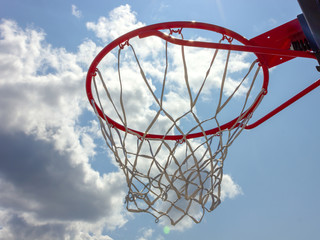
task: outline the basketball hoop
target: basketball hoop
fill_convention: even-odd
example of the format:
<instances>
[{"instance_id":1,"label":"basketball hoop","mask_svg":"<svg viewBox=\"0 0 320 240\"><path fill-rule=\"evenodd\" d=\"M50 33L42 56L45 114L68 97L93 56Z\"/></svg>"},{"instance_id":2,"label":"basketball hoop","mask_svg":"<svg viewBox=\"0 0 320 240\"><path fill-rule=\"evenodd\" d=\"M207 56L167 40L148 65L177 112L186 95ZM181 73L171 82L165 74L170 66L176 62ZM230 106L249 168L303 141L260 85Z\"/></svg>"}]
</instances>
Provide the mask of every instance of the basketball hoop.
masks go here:
<instances>
[{"instance_id":1,"label":"basketball hoop","mask_svg":"<svg viewBox=\"0 0 320 240\"><path fill-rule=\"evenodd\" d=\"M269 77L268 68L276 62L265 56L280 56L284 58L303 57L314 58L313 53L261 46L228 29L214 25L196 22L167 22L139 28L118 38L105 47L94 60L89 69L86 82L86 89L89 101L99 119L102 133L109 151L125 174L129 191L126 198L127 210L134 212L147 212L153 215L157 221L164 216L168 217L173 226L187 216L197 223L201 221L205 212L214 210L221 202L221 184L223 176L223 166L229 147L244 129L253 127L247 123L267 92ZM211 57L204 61L205 69L202 79L193 84L192 77L200 74L192 74L196 69L187 67L190 62L202 62L202 57L187 61L188 54L194 53L196 48L202 55ZM163 70L161 81L152 81L152 74L146 72L145 61L151 58L156 54L159 68ZM179 92L183 87L185 95L176 95L186 99L182 108L189 107L180 113L178 104L171 113L170 110L175 102L166 102L175 86ZM202 104L207 104L205 99L201 97L209 92L216 93L216 105L209 103L210 111L203 119L198 112ZM134 93L128 86L133 75L136 84L143 84L143 90L135 105L127 95ZM146 114L144 119L138 121L135 112L142 111L138 106L144 106L144 102L151 102L145 110ZM236 59L241 57L251 60L244 65L232 67L232 63L237 63ZM172 64L181 71L180 78L169 71ZM149 39L149 49L154 52L137 51L136 48L145 48ZM232 106L232 113L225 113L227 108ZM275 112L261 122L276 114ZM176 62L180 62L180 67L176 66ZM157 43L160 50L155 50ZM242 76L233 77L235 73ZM185 36L193 38L186 40ZM139 110L133 111L133 106ZM219 82L215 79L220 76ZM126 83L125 78L130 79ZM149 112L153 113L151 118Z\"/></svg>"}]
</instances>

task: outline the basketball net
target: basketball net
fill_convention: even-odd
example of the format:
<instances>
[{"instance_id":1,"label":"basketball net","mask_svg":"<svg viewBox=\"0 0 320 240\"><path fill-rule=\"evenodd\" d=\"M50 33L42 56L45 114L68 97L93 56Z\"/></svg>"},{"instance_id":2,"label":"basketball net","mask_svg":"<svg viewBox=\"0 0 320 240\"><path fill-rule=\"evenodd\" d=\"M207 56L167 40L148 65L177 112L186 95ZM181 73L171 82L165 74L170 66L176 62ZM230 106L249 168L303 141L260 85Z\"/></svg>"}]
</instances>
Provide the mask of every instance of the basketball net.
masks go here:
<instances>
[{"instance_id":1,"label":"basketball net","mask_svg":"<svg viewBox=\"0 0 320 240\"><path fill-rule=\"evenodd\" d=\"M157 222L163 216L168 217L172 225L176 225L180 221L187 216L197 223L201 222L205 211L211 212L221 203L221 187L224 162L230 146L243 130L252 115L246 113L249 107L256 108L262 99L263 89L254 97L253 104L248 103L260 69L258 62L254 60L243 75L234 90L227 98L223 97L231 51L225 51L225 60L223 74L220 84L220 92L217 97L218 103L215 110L210 109L212 115L206 119L199 118L195 109L217 57L218 52L223 50L215 50L198 92L192 95L190 86L185 55L185 47L181 45L181 55L183 66L185 86L189 95L190 109L180 116L172 116L165 108L163 102L167 76L167 72L165 68L161 95L156 95L153 88L147 78L133 46L128 41L118 48L118 77L121 93L122 89L122 77L120 67L120 54L124 47L132 50L138 69L146 87L150 92L158 106L154 118L145 124L145 130L143 134L131 129L128 125L123 96L119 94L117 100L112 94L100 71L96 68L96 73L93 77L93 83L96 96L96 103L106 117L100 118L96 107L95 110L100 122L101 131L109 150L125 175L128 188L128 192L125 200L127 209L132 212L147 212L154 216ZM245 81L251 83L247 86L242 108L238 110L237 116L228 127L221 127L219 116L233 98L238 94L239 90ZM109 103L108 107L113 108L120 122L124 129L120 130L108 121L103 100L107 99ZM158 122L160 116L170 122L165 130L157 137L148 135L149 130ZM196 124L186 132L177 122L187 116L191 116ZM212 122L216 127L214 133L208 133L205 126ZM174 141L170 139L172 132L181 136ZM195 129L199 130L201 136L191 137ZM223 35L222 40L232 44L232 40ZM168 50L168 44L166 41L165 46L166 57ZM249 82L248 78L249 74L251 78Z\"/></svg>"}]
</instances>

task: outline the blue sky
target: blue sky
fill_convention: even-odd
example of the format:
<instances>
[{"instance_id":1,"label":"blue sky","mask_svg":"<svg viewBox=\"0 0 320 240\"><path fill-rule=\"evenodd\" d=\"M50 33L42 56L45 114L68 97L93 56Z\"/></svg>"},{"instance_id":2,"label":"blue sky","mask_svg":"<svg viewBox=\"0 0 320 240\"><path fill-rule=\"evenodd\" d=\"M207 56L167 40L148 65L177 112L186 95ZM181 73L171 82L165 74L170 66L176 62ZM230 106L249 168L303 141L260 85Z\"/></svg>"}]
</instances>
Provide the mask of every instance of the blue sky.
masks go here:
<instances>
[{"instance_id":1,"label":"blue sky","mask_svg":"<svg viewBox=\"0 0 320 240\"><path fill-rule=\"evenodd\" d=\"M257 128L242 133L229 149L223 171L230 180L224 189L226 197L217 209L210 213L206 213L200 224L183 224L177 229L172 228L168 234L163 232L164 225L154 223L153 217L147 214L130 214L125 210L124 197L127 190L122 173L107 153L100 134L97 120L89 105L84 88L86 73L90 63L101 48L111 41L111 28L105 22L114 24L116 34L125 33L126 29L118 23L128 18L128 26L148 25L160 22L179 20L194 20L223 26L241 34L249 39L295 18L301 11L297 2L291 1L195 1L85 1L9 0L0 3L0 168L0 239L135 239L139 240L156 239L236 239L316 239L320 235L319 224L320 208L318 202L320 195L319 184L320 180L318 154L320 132L318 123L319 115L316 103L319 97L319 89L313 92ZM267 113L318 79L320 74L315 70L316 60L296 59L270 70L270 81L268 94L255 113L253 120Z\"/></svg>"}]
</instances>

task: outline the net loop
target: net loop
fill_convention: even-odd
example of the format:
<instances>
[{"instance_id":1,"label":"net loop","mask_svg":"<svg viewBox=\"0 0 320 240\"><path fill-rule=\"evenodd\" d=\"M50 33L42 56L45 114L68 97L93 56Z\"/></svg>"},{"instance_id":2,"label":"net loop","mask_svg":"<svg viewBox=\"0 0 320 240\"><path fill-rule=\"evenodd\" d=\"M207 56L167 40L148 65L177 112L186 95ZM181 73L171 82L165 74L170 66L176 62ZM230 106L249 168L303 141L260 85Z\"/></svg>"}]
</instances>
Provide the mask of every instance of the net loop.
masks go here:
<instances>
[{"instance_id":1,"label":"net loop","mask_svg":"<svg viewBox=\"0 0 320 240\"><path fill-rule=\"evenodd\" d=\"M223 35L222 40L226 40L230 43L232 43L233 39L233 38L228 36L224 34Z\"/></svg>"},{"instance_id":2,"label":"net loop","mask_svg":"<svg viewBox=\"0 0 320 240\"><path fill-rule=\"evenodd\" d=\"M119 46L120 49L124 49L125 46L129 46L130 45L129 40L127 40L123 43L120 43Z\"/></svg>"},{"instance_id":3,"label":"net loop","mask_svg":"<svg viewBox=\"0 0 320 240\"><path fill-rule=\"evenodd\" d=\"M173 33L176 33L182 35L182 32L183 28L175 29L170 29L172 28L169 29L170 31L169 35L173 35Z\"/></svg>"}]
</instances>

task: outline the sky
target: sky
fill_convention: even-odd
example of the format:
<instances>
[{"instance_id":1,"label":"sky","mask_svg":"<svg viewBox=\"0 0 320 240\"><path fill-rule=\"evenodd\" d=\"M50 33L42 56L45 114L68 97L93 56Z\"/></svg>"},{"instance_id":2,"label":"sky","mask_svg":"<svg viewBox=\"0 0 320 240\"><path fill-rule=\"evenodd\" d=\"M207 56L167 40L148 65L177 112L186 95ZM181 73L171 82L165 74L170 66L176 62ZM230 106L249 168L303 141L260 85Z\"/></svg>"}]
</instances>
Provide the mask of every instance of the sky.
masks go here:
<instances>
[{"instance_id":1,"label":"sky","mask_svg":"<svg viewBox=\"0 0 320 240\"><path fill-rule=\"evenodd\" d=\"M130 213L126 210L125 197L128 190L123 172L106 147L100 131L99 123L87 99L85 88L85 79L90 63L102 48L119 36L136 28L156 23L176 20L205 22L229 28L249 39L296 18L301 11L296 1L225 1L217 0L181 1L141 0L137 1L31 0L0 0L0 197L0 239L12 240L21 239L64 239L103 240L134 239L138 240L203 239L317 239L320 234L319 225L320 208L318 201L320 195L319 184L320 180L318 155L319 141L319 112L316 103L319 97L317 89L257 128L243 131L229 148L224 164L224 175L222 187L222 203L212 212L206 212L201 222L197 225L187 218L174 228L164 220L156 223L152 215L145 213ZM317 61L308 59L296 59L271 69L268 93L254 114L252 123L318 79L320 74L315 69ZM123 76L128 78L124 90L128 95L125 104L130 121L137 129L153 109L153 102L142 85L129 80L136 77L124 64ZM157 72L163 56L154 49L162 44L157 40L152 43L140 44L142 51L137 50L138 56L145 61L142 65L150 78L157 80L162 73ZM175 95L170 91L166 96L164 104L174 116L189 104L178 87ZM190 83L206 70L201 64L201 51L186 51L189 57L190 70L201 69L190 75ZM237 54L231 62L231 72L236 73L248 68L247 55ZM173 81L182 70L180 63L180 68L173 68L168 73L168 85L171 90L179 83ZM199 103L207 106L213 90L208 89ZM105 62L115 66L115 52ZM118 74L114 69L101 66L106 73ZM226 82L226 92L233 87L231 79ZM172 65L179 64L178 57L171 57ZM207 109L199 106L197 110L199 114ZM159 121L159 130L167 123ZM132 57L125 55L132 67ZM207 39L206 34L196 39ZM210 87L216 86L212 78ZM143 120L136 118L138 112ZM152 88L158 88L157 84L153 83ZM242 91L249 90L246 85ZM243 93L234 99L243 97ZM145 54L151 50L152 55ZM115 116L115 111L109 114Z\"/></svg>"}]
</instances>

